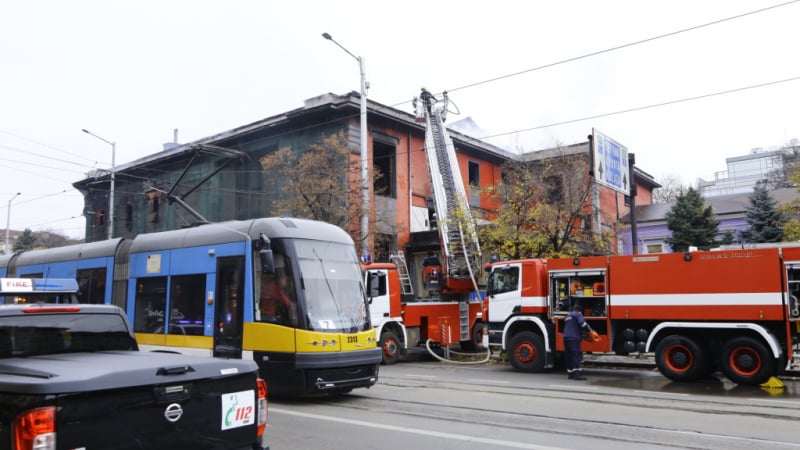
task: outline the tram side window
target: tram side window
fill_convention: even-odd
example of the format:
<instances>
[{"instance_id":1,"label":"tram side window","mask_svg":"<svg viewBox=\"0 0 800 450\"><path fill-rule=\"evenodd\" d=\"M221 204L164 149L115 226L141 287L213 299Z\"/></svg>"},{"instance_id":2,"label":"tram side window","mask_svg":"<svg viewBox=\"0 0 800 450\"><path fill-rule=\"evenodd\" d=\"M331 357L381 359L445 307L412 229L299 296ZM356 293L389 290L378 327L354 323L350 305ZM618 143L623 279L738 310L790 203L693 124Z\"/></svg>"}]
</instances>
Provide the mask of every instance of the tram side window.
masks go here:
<instances>
[{"instance_id":1,"label":"tram side window","mask_svg":"<svg viewBox=\"0 0 800 450\"><path fill-rule=\"evenodd\" d=\"M203 335L204 323L206 275L172 276L171 287L169 323L168 333L172 334L195 335Z\"/></svg>"},{"instance_id":2,"label":"tram side window","mask_svg":"<svg viewBox=\"0 0 800 450\"><path fill-rule=\"evenodd\" d=\"M134 330L137 332L156 333L163 332L166 305L167 277L149 277L147 278L139 278L136 283L135 316Z\"/></svg>"},{"instance_id":3,"label":"tram side window","mask_svg":"<svg viewBox=\"0 0 800 450\"><path fill-rule=\"evenodd\" d=\"M77 279L79 286L78 300L80 303L101 304L105 303L106 274L107 272L105 268L98 268L94 269L85 269L77 271Z\"/></svg>"}]
</instances>

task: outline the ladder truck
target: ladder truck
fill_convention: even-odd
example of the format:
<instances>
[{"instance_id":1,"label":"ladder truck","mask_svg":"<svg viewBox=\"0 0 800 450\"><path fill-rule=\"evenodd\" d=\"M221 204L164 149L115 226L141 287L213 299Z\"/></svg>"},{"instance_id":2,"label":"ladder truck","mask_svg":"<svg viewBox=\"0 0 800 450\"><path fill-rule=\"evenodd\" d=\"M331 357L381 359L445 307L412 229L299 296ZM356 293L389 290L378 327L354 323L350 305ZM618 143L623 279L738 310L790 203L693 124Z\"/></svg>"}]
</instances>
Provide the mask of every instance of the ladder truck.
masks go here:
<instances>
[{"instance_id":1,"label":"ladder truck","mask_svg":"<svg viewBox=\"0 0 800 450\"><path fill-rule=\"evenodd\" d=\"M425 123L425 149L439 237L439 251L430 251L423 265L422 288L416 292L427 292L428 296L415 295L405 258L402 251L392 257L390 262L366 264L362 266L371 302L371 311L377 339L383 351L383 363L390 364L396 362L401 355L413 348L449 347L453 342L474 351L483 340L482 302L477 280L480 274L481 254L474 220L471 215L465 187L457 162L454 145L444 124L449 100L446 91L439 102L423 88L422 96L413 100L418 122Z\"/></svg>"},{"instance_id":2,"label":"ladder truck","mask_svg":"<svg viewBox=\"0 0 800 450\"><path fill-rule=\"evenodd\" d=\"M536 372L553 367L564 350L562 329L566 315L577 303L582 309L586 320L599 335L600 340L583 343L583 351L598 353L653 353L658 370L667 378L680 382L706 378L719 371L736 384L757 385L772 382L771 378L787 371L800 372L800 247L785 247L616 256L600 256L554 259L526 259L489 263L484 318L487 322L489 347L505 351L512 366L519 371Z\"/></svg>"}]
</instances>

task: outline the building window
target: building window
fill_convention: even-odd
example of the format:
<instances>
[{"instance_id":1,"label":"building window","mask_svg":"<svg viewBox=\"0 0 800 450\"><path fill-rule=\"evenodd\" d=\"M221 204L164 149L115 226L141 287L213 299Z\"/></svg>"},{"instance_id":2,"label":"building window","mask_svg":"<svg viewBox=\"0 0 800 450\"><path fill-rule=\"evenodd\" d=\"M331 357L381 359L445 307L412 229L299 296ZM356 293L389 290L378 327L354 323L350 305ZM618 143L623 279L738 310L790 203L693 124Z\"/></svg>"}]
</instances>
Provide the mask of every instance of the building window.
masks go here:
<instances>
[{"instance_id":1,"label":"building window","mask_svg":"<svg viewBox=\"0 0 800 450\"><path fill-rule=\"evenodd\" d=\"M373 139L373 163L375 167L380 173L380 177L374 181L374 187L377 195L396 198L396 146L381 142Z\"/></svg>"},{"instance_id":2,"label":"building window","mask_svg":"<svg viewBox=\"0 0 800 450\"><path fill-rule=\"evenodd\" d=\"M473 207L480 207L480 165L478 162L470 161L468 163L468 173L469 205Z\"/></svg>"},{"instance_id":3,"label":"building window","mask_svg":"<svg viewBox=\"0 0 800 450\"><path fill-rule=\"evenodd\" d=\"M479 187L480 185L480 167L479 163L472 161L468 161L468 174L469 178L468 181L469 185Z\"/></svg>"},{"instance_id":4,"label":"building window","mask_svg":"<svg viewBox=\"0 0 800 450\"><path fill-rule=\"evenodd\" d=\"M555 204L561 202L563 198L563 178L559 175L553 175L545 177L544 182L545 186L547 190L547 200L549 204Z\"/></svg>"},{"instance_id":5,"label":"building window","mask_svg":"<svg viewBox=\"0 0 800 450\"><path fill-rule=\"evenodd\" d=\"M397 240L395 235L383 233L377 233L375 237L373 255L373 261L390 261L390 257L397 252Z\"/></svg>"},{"instance_id":6,"label":"building window","mask_svg":"<svg viewBox=\"0 0 800 450\"><path fill-rule=\"evenodd\" d=\"M161 192L154 190L146 193L147 198L148 210L148 222L155 223L159 221L159 212L160 200Z\"/></svg>"},{"instance_id":7,"label":"building window","mask_svg":"<svg viewBox=\"0 0 800 450\"><path fill-rule=\"evenodd\" d=\"M663 253L663 246L662 242L657 244L647 244L646 247L646 251L648 254L659 253Z\"/></svg>"}]
</instances>

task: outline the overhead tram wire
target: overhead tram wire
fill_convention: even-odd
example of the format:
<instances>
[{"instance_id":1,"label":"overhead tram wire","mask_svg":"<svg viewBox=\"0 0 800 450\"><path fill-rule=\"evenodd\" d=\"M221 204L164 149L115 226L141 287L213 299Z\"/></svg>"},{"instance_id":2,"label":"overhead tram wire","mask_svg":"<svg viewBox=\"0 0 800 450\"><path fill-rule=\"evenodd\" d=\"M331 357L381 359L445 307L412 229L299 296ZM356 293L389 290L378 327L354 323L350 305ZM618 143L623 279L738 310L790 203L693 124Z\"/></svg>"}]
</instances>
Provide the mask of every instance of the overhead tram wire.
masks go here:
<instances>
[{"instance_id":1,"label":"overhead tram wire","mask_svg":"<svg viewBox=\"0 0 800 450\"><path fill-rule=\"evenodd\" d=\"M786 2L735 15L682 29L642 39L628 43L556 61L535 67L507 74L449 89L446 92L452 92L466 89L528 73L592 57L638 45L673 36L711 26L746 17L800 2L800 0L792 0ZM396 107L408 103L410 101L402 101L389 106Z\"/></svg>"},{"instance_id":2,"label":"overhead tram wire","mask_svg":"<svg viewBox=\"0 0 800 450\"><path fill-rule=\"evenodd\" d=\"M36 144L49 149L59 151L75 157L81 158L94 163L97 164L97 161L79 154L73 153L63 149L41 142L35 140L15 133L0 129L0 133L2 133L26 141ZM49 156L46 157L49 159L53 159L61 161L65 161ZM10 146L5 148L11 148ZM71 164L77 164L76 162Z\"/></svg>"},{"instance_id":3,"label":"overhead tram wire","mask_svg":"<svg viewBox=\"0 0 800 450\"><path fill-rule=\"evenodd\" d=\"M794 77L778 80L737 88L711 93L653 104L649 105L611 112L558 122L507 132L482 137L479 139L486 139L505 136L512 134L537 130L595 119L644 110L698 100L723 95L785 83L800 80L800 75Z\"/></svg>"}]
</instances>

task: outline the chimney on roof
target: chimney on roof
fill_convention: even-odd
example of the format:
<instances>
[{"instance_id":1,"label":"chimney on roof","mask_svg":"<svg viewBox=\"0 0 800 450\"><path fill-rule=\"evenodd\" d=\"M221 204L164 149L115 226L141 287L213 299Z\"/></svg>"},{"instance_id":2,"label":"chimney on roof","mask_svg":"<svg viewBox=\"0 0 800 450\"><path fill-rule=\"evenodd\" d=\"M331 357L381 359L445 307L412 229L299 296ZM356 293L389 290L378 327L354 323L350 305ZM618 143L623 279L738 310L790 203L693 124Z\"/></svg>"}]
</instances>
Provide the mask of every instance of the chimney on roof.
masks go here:
<instances>
[{"instance_id":1,"label":"chimney on roof","mask_svg":"<svg viewBox=\"0 0 800 450\"><path fill-rule=\"evenodd\" d=\"M173 142L164 143L163 145L163 149L165 150L169 150L177 147L181 145L178 142L178 130L176 127L173 132Z\"/></svg>"}]
</instances>

